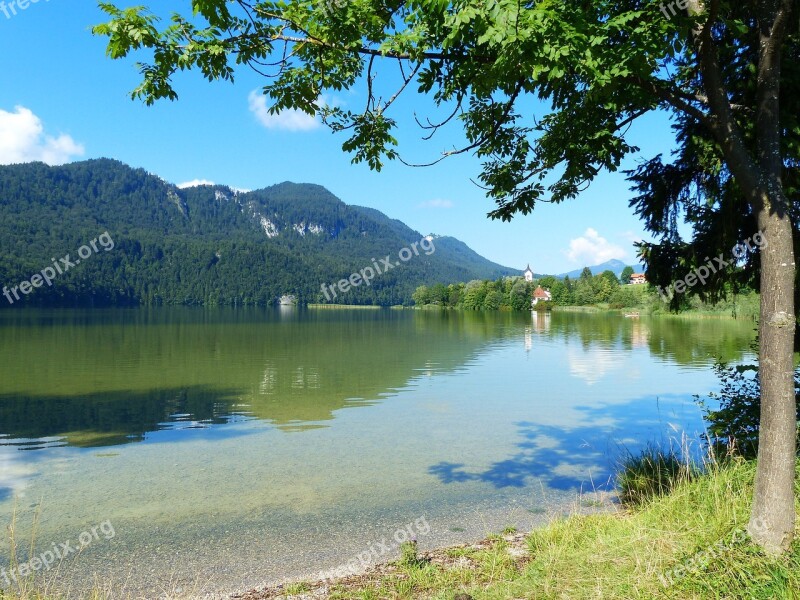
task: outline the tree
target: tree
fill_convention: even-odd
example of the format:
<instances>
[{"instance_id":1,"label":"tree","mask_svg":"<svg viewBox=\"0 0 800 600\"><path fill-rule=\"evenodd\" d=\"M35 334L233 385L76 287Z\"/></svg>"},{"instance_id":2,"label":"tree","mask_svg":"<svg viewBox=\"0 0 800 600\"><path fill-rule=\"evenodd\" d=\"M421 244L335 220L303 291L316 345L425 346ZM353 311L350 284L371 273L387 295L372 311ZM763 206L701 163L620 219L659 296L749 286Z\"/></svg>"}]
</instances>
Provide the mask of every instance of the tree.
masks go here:
<instances>
[{"instance_id":1,"label":"tree","mask_svg":"<svg viewBox=\"0 0 800 600\"><path fill-rule=\"evenodd\" d=\"M497 310L501 307L503 300L503 295L500 291L492 290L487 293L482 307L486 310Z\"/></svg>"},{"instance_id":2,"label":"tree","mask_svg":"<svg viewBox=\"0 0 800 600\"><path fill-rule=\"evenodd\" d=\"M550 289L559 281L556 277L547 275L543 277L536 282L541 287L546 290Z\"/></svg>"},{"instance_id":3,"label":"tree","mask_svg":"<svg viewBox=\"0 0 800 600\"><path fill-rule=\"evenodd\" d=\"M478 280L472 280L466 284L463 299L463 307L468 310L478 310L482 308L488 291L486 282Z\"/></svg>"},{"instance_id":4,"label":"tree","mask_svg":"<svg viewBox=\"0 0 800 600\"><path fill-rule=\"evenodd\" d=\"M550 290L552 295L552 300L553 304L562 305L570 305L573 301L572 294L565 282L560 281L556 281Z\"/></svg>"},{"instance_id":5,"label":"tree","mask_svg":"<svg viewBox=\"0 0 800 600\"><path fill-rule=\"evenodd\" d=\"M431 297L430 292L427 286L423 285L416 288L416 289L412 295L412 299L417 306L423 306L429 303Z\"/></svg>"},{"instance_id":6,"label":"tree","mask_svg":"<svg viewBox=\"0 0 800 600\"><path fill-rule=\"evenodd\" d=\"M623 270L620 277L621 282L626 285L630 284L630 280L632 275L634 274L634 269L630 266L626 266Z\"/></svg>"},{"instance_id":7,"label":"tree","mask_svg":"<svg viewBox=\"0 0 800 600\"><path fill-rule=\"evenodd\" d=\"M638 306L642 302L642 297L635 291L629 287L618 287L611 295L609 302L613 308L629 308Z\"/></svg>"},{"instance_id":8,"label":"tree","mask_svg":"<svg viewBox=\"0 0 800 600\"><path fill-rule=\"evenodd\" d=\"M599 276L605 279L614 287L619 287L619 280L614 272L610 270L604 270Z\"/></svg>"},{"instance_id":9,"label":"tree","mask_svg":"<svg viewBox=\"0 0 800 600\"><path fill-rule=\"evenodd\" d=\"M268 78L264 91L273 102L272 110L296 109L319 114L335 131L348 132L342 147L375 170L399 156L393 131L398 123L389 113L401 92L415 88L463 124L467 140L463 148L447 150L442 157L471 151L485 161L479 179L498 205L489 215L505 220L532 211L537 201L561 202L576 197L602 170L614 171L634 149L624 138L629 125L650 111L661 110L696 123L713 142L720 172L726 172L768 244L760 249L761 306L759 355L762 399L758 466L749 533L768 551L778 553L789 547L794 531L794 487L795 443L793 359L795 269L792 212L782 174L799 166L791 158L797 147L796 122L780 110L784 56L797 63L796 0L756 0L744 4L726 0L685 0L665 6L639 0L609 0L568 3L546 1L462 0L456 3L361 0L339 3L298 0L289 3L236 0L193 0L191 20L175 14L170 25L159 31L156 17L140 7L121 11L111 4L100 4L112 19L94 30L108 37L107 55L118 59L144 47L153 51L153 63L141 66L142 81L132 94L150 104L160 98L178 98L171 79L178 70L199 69L207 79L233 79L236 65L250 65ZM366 102L361 112L324 104L320 99L325 91L353 88L361 83L366 89ZM390 65L398 65L397 93L377 93L376 76ZM530 97L543 100L542 113L527 121L521 113L530 111ZM425 123L428 136L451 120L433 118ZM734 95L729 84L736 75L747 93Z\"/></svg>"},{"instance_id":10,"label":"tree","mask_svg":"<svg viewBox=\"0 0 800 600\"><path fill-rule=\"evenodd\" d=\"M529 283L519 278L513 285L510 294L510 305L513 310L522 311L531 309L531 297L532 296L531 287Z\"/></svg>"},{"instance_id":11,"label":"tree","mask_svg":"<svg viewBox=\"0 0 800 600\"><path fill-rule=\"evenodd\" d=\"M441 283L437 283L431 287L429 292L430 296L429 302L436 304L442 305L446 305L448 300L448 290L446 286Z\"/></svg>"},{"instance_id":12,"label":"tree","mask_svg":"<svg viewBox=\"0 0 800 600\"><path fill-rule=\"evenodd\" d=\"M463 283L458 284L450 284L448 287L448 306L452 307L456 307L462 299L464 287Z\"/></svg>"},{"instance_id":13,"label":"tree","mask_svg":"<svg viewBox=\"0 0 800 600\"><path fill-rule=\"evenodd\" d=\"M595 294L596 301L601 302L608 302L618 285L614 286L608 278L601 275L594 278L593 287Z\"/></svg>"}]
</instances>

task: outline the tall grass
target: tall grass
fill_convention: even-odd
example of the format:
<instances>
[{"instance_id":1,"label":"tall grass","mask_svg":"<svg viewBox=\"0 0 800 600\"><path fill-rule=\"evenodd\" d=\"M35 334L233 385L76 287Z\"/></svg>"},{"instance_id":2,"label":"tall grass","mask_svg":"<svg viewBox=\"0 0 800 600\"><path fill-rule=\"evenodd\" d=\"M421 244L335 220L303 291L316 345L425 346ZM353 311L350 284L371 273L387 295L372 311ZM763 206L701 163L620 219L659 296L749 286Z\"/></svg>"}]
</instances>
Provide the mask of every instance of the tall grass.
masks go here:
<instances>
[{"instance_id":1,"label":"tall grass","mask_svg":"<svg viewBox=\"0 0 800 600\"><path fill-rule=\"evenodd\" d=\"M688 452L677 452L672 448L665 451L651 444L638 455L627 455L623 461L617 480L621 502L628 504L640 504L651 498L668 494L679 484L693 479L703 470L692 459Z\"/></svg>"}]
</instances>

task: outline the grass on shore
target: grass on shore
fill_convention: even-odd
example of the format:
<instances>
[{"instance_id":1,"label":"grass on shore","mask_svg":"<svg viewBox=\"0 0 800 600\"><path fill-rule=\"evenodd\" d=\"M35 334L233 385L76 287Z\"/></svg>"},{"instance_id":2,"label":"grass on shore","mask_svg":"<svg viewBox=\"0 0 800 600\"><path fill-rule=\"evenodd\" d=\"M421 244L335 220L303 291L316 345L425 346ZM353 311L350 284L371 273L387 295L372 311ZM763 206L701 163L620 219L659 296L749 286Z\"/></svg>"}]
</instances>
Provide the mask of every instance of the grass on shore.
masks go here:
<instances>
[{"instance_id":1,"label":"grass on shore","mask_svg":"<svg viewBox=\"0 0 800 600\"><path fill-rule=\"evenodd\" d=\"M752 545L744 532L748 520L755 467L754 462L732 461L722 466L710 465L703 475L681 477L667 493L640 499L635 507L614 513L569 517L532 532L523 540L521 552L509 543L509 536L497 536L476 547L453 548L442 552L456 560L442 560L438 553L429 553L416 563L395 564L393 571L364 575L358 583L333 585L326 593L329 598L343 600L358 599L413 598L481 600L534 598L609 599L681 598L778 599L800 598L800 539L796 539L790 553L778 558L767 556ZM267 594L261 598L281 597ZM675 467L667 462L668 471Z\"/></svg>"}]
</instances>

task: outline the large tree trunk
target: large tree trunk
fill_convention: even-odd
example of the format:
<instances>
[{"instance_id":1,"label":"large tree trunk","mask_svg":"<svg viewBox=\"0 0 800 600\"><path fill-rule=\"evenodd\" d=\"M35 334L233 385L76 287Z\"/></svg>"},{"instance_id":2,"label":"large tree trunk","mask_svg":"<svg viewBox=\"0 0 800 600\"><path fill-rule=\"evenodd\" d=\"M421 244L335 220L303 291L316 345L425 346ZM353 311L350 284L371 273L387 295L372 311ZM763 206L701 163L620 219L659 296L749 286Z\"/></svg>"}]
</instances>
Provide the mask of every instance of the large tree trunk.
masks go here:
<instances>
[{"instance_id":1,"label":"large tree trunk","mask_svg":"<svg viewBox=\"0 0 800 600\"><path fill-rule=\"evenodd\" d=\"M767 242L761 249L761 291L759 373L761 388L761 410L758 458L754 498L748 531L755 542L771 553L779 553L788 549L792 539L795 524L794 483L796 452L796 406L794 382L793 347L795 327L794 304L795 266L791 223L789 215L781 209L787 205L780 201L773 203L766 201L758 214L759 226ZM779 197L783 194L773 188Z\"/></svg>"}]
</instances>

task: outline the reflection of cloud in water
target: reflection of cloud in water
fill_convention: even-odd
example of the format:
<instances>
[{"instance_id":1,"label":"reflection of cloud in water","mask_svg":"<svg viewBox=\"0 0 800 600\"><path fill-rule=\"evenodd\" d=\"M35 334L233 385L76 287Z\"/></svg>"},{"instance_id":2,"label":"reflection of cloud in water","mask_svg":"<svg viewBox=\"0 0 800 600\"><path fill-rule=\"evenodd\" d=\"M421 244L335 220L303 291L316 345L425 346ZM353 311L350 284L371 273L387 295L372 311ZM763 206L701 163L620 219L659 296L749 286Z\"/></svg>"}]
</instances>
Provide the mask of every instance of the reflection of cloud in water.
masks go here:
<instances>
[{"instance_id":1,"label":"reflection of cloud in water","mask_svg":"<svg viewBox=\"0 0 800 600\"><path fill-rule=\"evenodd\" d=\"M625 364L620 359L620 353L616 350L602 348L580 349L573 346L567 346L567 358L569 365L570 373L574 376L583 380L591 386L603 379L609 373L620 368Z\"/></svg>"},{"instance_id":2,"label":"reflection of cloud in water","mask_svg":"<svg viewBox=\"0 0 800 600\"><path fill-rule=\"evenodd\" d=\"M17 447L0 446L0 501L13 497L24 497L24 491L28 487L30 480L38 474L38 470L30 461L31 455L27 453L21 453Z\"/></svg>"}]
</instances>

